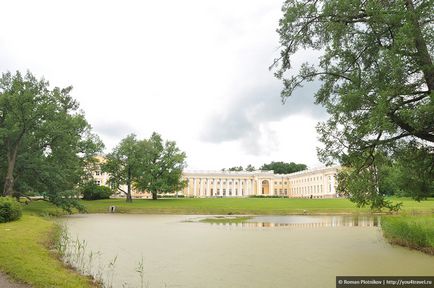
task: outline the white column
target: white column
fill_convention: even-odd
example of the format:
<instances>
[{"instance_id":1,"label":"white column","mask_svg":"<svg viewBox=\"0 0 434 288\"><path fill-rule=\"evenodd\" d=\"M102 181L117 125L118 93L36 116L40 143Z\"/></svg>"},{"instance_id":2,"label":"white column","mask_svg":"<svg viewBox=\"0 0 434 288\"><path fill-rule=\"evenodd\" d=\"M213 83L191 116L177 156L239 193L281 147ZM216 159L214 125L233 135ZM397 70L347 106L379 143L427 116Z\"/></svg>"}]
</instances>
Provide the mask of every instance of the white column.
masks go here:
<instances>
[{"instance_id":1,"label":"white column","mask_svg":"<svg viewBox=\"0 0 434 288\"><path fill-rule=\"evenodd\" d=\"M251 179L247 179L246 182L246 195L248 196L250 195L251 185Z\"/></svg>"},{"instance_id":2,"label":"white column","mask_svg":"<svg viewBox=\"0 0 434 288\"><path fill-rule=\"evenodd\" d=\"M217 182L216 184L217 180L216 178L213 178L213 193L215 197L216 193L216 188Z\"/></svg>"},{"instance_id":3,"label":"white column","mask_svg":"<svg viewBox=\"0 0 434 288\"><path fill-rule=\"evenodd\" d=\"M220 189L219 196L222 196L223 194L223 180L221 177L219 183L220 181Z\"/></svg>"},{"instance_id":4,"label":"white column","mask_svg":"<svg viewBox=\"0 0 434 288\"><path fill-rule=\"evenodd\" d=\"M242 189L242 181L244 180L240 179L239 180L239 186L238 190L239 188L238 193L239 196L243 196Z\"/></svg>"},{"instance_id":5,"label":"white column","mask_svg":"<svg viewBox=\"0 0 434 288\"><path fill-rule=\"evenodd\" d=\"M269 190L269 195L274 195L274 179L270 179L272 180L269 180L269 186L270 192Z\"/></svg>"},{"instance_id":6,"label":"white column","mask_svg":"<svg viewBox=\"0 0 434 288\"><path fill-rule=\"evenodd\" d=\"M209 184L210 180L208 177L206 180L207 181L206 196L209 197L210 195L210 182Z\"/></svg>"},{"instance_id":7,"label":"white column","mask_svg":"<svg viewBox=\"0 0 434 288\"><path fill-rule=\"evenodd\" d=\"M236 196L235 187L235 180L237 179L234 179L232 183L232 196Z\"/></svg>"},{"instance_id":8,"label":"white column","mask_svg":"<svg viewBox=\"0 0 434 288\"><path fill-rule=\"evenodd\" d=\"M199 193L199 197L203 196L204 195L203 186L204 179L202 178L200 178L200 182Z\"/></svg>"},{"instance_id":9,"label":"white column","mask_svg":"<svg viewBox=\"0 0 434 288\"><path fill-rule=\"evenodd\" d=\"M185 196L189 196L190 192L190 184L191 180L190 182L191 179L187 178L187 195Z\"/></svg>"},{"instance_id":10,"label":"white column","mask_svg":"<svg viewBox=\"0 0 434 288\"><path fill-rule=\"evenodd\" d=\"M229 192L229 179L226 179L226 189L225 187L226 191L226 196L228 196Z\"/></svg>"},{"instance_id":11,"label":"white column","mask_svg":"<svg viewBox=\"0 0 434 288\"><path fill-rule=\"evenodd\" d=\"M194 197L198 196L195 194L197 194L196 187L197 180L195 177L193 182L194 188L193 186Z\"/></svg>"},{"instance_id":12,"label":"white column","mask_svg":"<svg viewBox=\"0 0 434 288\"><path fill-rule=\"evenodd\" d=\"M335 179L334 175L335 174L331 175L331 194L335 194L336 193L335 188Z\"/></svg>"},{"instance_id":13,"label":"white column","mask_svg":"<svg viewBox=\"0 0 434 288\"><path fill-rule=\"evenodd\" d=\"M258 195L262 195L262 179L258 179L257 182L257 193Z\"/></svg>"}]
</instances>

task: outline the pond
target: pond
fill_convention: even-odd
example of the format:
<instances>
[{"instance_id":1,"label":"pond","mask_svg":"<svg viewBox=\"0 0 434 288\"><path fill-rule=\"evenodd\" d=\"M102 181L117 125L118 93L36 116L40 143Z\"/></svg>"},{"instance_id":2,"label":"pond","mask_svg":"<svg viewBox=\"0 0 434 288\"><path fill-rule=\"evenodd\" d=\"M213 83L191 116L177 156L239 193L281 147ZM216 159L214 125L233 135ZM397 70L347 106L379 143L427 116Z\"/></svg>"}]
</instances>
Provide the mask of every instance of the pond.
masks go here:
<instances>
[{"instance_id":1,"label":"pond","mask_svg":"<svg viewBox=\"0 0 434 288\"><path fill-rule=\"evenodd\" d=\"M86 248L86 253L80 265L84 266L89 265L93 275L97 274L104 279L108 286L119 287L258 287L335 287L335 279L337 275L395 276L410 275L432 275L434 270L434 257L388 244L382 236L379 217L355 216L256 216L244 223L222 224L199 222L206 216L178 215L140 215L95 214L91 215L76 215L68 217L63 220L72 239L80 239Z\"/></svg>"}]
</instances>

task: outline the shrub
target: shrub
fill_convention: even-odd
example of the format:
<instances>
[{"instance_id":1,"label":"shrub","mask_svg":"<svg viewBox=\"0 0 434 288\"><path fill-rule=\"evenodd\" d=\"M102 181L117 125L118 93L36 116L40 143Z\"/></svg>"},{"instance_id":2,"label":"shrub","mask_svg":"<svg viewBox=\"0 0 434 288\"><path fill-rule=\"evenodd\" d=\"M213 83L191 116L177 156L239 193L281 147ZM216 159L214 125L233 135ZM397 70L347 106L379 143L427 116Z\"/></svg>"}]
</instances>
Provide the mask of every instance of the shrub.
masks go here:
<instances>
[{"instance_id":1,"label":"shrub","mask_svg":"<svg viewBox=\"0 0 434 288\"><path fill-rule=\"evenodd\" d=\"M105 186L100 186L94 183L90 182L86 183L82 186L81 191L84 200L92 200L105 199L109 199L113 192L109 187Z\"/></svg>"},{"instance_id":2,"label":"shrub","mask_svg":"<svg viewBox=\"0 0 434 288\"><path fill-rule=\"evenodd\" d=\"M17 220L22 217L22 212L21 205L16 201L12 198L8 197L0 197L0 223L3 223Z\"/></svg>"}]
</instances>

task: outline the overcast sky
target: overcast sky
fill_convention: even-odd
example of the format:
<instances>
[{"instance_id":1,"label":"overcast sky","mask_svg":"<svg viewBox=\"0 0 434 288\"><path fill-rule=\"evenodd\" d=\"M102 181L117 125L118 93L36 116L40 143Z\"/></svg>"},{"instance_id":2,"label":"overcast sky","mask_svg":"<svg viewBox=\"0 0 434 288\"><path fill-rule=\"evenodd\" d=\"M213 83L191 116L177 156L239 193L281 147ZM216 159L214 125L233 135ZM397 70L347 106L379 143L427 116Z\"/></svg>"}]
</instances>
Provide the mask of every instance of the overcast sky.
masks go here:
<instances>
[{"instance_id":1,"label":"overcast sky","mask_svg":"<svg viewBox=\"0 0 434 288\"><path fill-rule=\"evenodd\" d=\"M268 68L278 55L279 43L277 29L283 0L252 0L116 1L15 1L1 1L0 34L0 72L29 70L38 77L44 77L53 86L73 86L72 96L80 102L88 120L105 144L107 153L127 134L134 133L140 138L149 137L154 130L160 133L164 139L175 140L187 156L188 169L214 169L251 164L258 166L272 161L301 162L311 167L320 166L315 149L319 144L315 128L316 123L327 118L324 108L314 105L313 95L319 85L312 84L299 89L283 106L280 97L281 84ZM294 60L295 66L315 56L303 51Z\"/></svg>"}]
</instances>

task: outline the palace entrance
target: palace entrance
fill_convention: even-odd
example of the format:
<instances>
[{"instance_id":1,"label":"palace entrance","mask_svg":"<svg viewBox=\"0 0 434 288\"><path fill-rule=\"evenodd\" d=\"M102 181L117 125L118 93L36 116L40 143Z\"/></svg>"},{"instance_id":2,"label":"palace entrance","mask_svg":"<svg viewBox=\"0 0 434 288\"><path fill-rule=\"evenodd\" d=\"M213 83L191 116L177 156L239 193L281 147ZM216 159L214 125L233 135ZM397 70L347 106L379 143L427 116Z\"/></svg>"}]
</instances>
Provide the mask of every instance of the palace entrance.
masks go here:
<instances>
[{"instance_id":1,"label":"palace entrance","mask_svg":"<svg viewBox=\"0 0 434 288\"><path fill-rule=\"evenodd\" d=\"M264 195L269 195L270 188L269 187L269 181L267 180L263 180L262 183L262 189L261 194Z\"/></svg>"}]
</instances>

